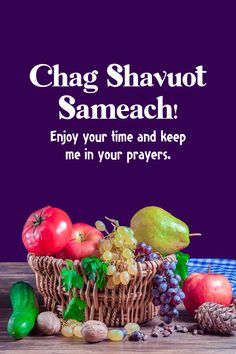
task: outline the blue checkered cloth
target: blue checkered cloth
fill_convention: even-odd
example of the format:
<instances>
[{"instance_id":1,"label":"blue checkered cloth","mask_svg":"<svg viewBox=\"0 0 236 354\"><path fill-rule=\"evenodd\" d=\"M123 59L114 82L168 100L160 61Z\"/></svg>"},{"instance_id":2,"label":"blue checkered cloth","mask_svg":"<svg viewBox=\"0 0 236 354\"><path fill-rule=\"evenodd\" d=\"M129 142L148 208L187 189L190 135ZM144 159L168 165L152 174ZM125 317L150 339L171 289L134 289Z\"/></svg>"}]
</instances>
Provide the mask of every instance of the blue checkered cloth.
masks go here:
<instances>
[{"instance_id":1,"label":"blue checkered cloth","mask_svg":"<svg viewBox=\"0 0 236 354\"><path fill-rule=\"evenodd\" d=\"M236 260L231 259L209 258L202 259L194 258L190 258L188 261L188 270L189 274L196 272L200 273L204 273L208 271L208 267L210 263L211 267L211 272L213 273L222 274L226 276L229 280L232 286L234 294L235 292L236 294Z\"/></svg>"}]
</instances>

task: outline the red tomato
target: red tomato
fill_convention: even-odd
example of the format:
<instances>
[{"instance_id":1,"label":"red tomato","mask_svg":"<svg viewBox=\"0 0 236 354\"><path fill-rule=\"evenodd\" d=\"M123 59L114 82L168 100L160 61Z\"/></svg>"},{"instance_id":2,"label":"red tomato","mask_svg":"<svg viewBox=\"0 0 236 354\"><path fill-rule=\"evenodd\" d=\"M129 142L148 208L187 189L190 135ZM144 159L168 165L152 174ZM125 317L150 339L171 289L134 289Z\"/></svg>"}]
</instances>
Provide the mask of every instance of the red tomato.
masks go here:
<instances>
[{"instance_id":1,"label":"red tomato","mask_svg":"<svg viewBox=\"0 0 236 354\"><path fill-rule=\"evenodd\" d=\"M22 238L25 248L30 252L41 256L52 255L56 253L61 251L69 241L72 233L72 225L71 221L69 217L64 211L60 209L48 206L31 214L27 220L24 226L22 234Z\"/></svg>"}]
</instances>

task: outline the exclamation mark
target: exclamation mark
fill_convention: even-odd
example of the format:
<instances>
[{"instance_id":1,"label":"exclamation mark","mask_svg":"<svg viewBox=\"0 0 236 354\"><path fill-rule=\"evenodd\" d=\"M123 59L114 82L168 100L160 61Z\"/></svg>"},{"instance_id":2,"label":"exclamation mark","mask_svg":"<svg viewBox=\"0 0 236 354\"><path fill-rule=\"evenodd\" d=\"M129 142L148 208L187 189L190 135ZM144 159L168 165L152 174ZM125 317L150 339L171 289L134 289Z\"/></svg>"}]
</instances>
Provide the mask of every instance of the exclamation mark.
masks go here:
<instances>
[{"instance_id":1,"label":"exclamation mark","mask_svg":"<svg viewBox=\"0 0 236 354\"><path fill-rule=\"evenodd\" d=\"M176 119L177 119L177 108L178 108L177 104L173 104L175 105L173 106L175 114L173 118Z\"/></svg>"}]
</instances>

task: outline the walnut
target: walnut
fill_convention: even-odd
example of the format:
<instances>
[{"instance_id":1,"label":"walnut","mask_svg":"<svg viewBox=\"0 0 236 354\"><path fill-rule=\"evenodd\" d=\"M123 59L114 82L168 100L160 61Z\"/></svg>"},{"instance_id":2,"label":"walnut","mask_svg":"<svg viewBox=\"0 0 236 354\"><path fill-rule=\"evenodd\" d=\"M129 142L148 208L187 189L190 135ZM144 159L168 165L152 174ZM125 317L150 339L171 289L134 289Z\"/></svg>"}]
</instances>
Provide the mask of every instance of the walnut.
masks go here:
<instances>
[{"instance_id":1,"label":"walnut","mask_svg":"<svg viewBox=\"0 0 236 354\"><path fill-rule=\"evenodd\" d=\"M83 337L87 342L92 343L100 342L107 338L107 335L108 331L106 325L102 322L94 320L93 320L86 321L81 330L81 333Z\"/></svg>"},{"instance_id":2,"label":"walnut","mask_svg":"<svg viewBox=\"0 0 236 354\"><path fill-rule=\"evenodd\" d=\"M47 335L55 335L59 333L61 329L61 323L58 317L53 312L49 311L44 311L46 312L43 312L38 315L36 324L37 328L42 334Z\"/></svg>"}]
</instances>

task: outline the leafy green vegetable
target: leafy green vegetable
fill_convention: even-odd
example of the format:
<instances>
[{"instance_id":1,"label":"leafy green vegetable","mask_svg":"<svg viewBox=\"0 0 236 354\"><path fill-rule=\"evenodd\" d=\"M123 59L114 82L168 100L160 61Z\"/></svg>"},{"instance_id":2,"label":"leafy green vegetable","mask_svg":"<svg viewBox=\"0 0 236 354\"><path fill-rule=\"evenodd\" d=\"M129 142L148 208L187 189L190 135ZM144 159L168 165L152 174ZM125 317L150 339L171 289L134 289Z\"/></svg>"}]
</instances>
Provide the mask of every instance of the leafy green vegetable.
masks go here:
<instances>
[{"instance_id":1,"label":"leafy green vegetable","mask_svg":"<svg viewBox=\"0 0 236 354\"><path fill-rule=\"evenodd\" d=\"M81 262L82 267L85 273L88 277L91 280L95 282L96 280L96 284L98 288L99 289L103 289L105 286L106 282L106 278L105 278L107 273L108 263L104 263L101 259L94 256L90 257L85 257Z\"/></svg>"},{"instance_id":2,"label":"leafy green vegetable","mask_svg":"<svg viewBox=\"0 0 236 354\"><path fill-rule=\"evenodd\" d=\"M181 277L182 281L180 282L180 286L182 286L185 279L187 278L188 274L188 269L187 262L189 258L189 255L179 251L180 252L176 252L177 264L175 272L175 274L179 274Z\"/></svg>"},{"instance_id":3,"label":"leafy green vegetable","mask_svg":"<svg viewBox=\"0 0 236 354\"><path fill-rule=\"evenodd\" d=\"M72 298L63 314L64 319L73 319L79 321L84 321L85 317L84 308L85 310L86 305L85 301L76 296L76 289L80 289L83 287L84 283L83 277L77 273L74 267L72 260L66 260L66 268L63 268L61 272L61 276L63 284L64 288L65 286L66 291L72 290L73 297Z\"/></svg>"},{"instance_id":4,"label":"leafy green vegetable","mask_svg":"<svg viewBox=\"0 0 236 354\"><path fill-rule=\"evenodd\" d=\"M73 319L81 322L85 320L85 316L84 309L86 308L86 304L85 301L77 297L73 297L69 303L63 315L64 319L69 320L69 319Z\"/></svg>"},{"instance_id":5,"label":"leafy green vegetable","mask_svg":"<svg viewBox=\"0 0 236 354\"><path fill-rule=\"evenodd\" d=\"M80 289L83 287L84 283L83 277L81 276L74 270L73 263L71 260L66 260L67 268L63 268L61 275L63 283L64 288L65 286L66 291L68 291L73 288L77 288Z\"/></svg>"}]
</instances>

